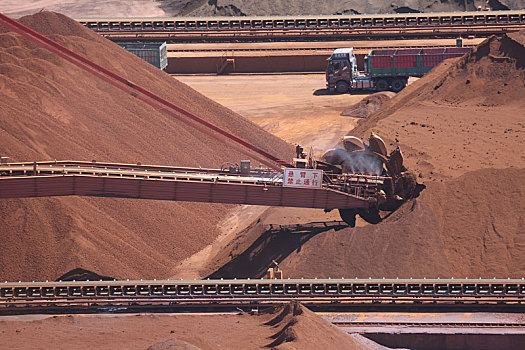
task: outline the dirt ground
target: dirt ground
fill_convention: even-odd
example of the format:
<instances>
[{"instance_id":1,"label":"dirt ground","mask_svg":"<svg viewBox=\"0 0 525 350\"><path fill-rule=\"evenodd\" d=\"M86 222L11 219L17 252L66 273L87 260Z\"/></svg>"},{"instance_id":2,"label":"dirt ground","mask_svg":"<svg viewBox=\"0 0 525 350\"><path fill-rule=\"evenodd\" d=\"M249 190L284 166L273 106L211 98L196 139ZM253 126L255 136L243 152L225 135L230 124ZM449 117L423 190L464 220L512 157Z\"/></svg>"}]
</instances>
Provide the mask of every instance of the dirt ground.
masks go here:
<instances>
[{"instance_id":1,"label":"dirt ground","mask_svg":"<svg viewBox=\"0 0 525 350\"><path fill-rule=\"evenodd\" d=\"M64 349L73 347L81 349L104 348L117 349L146 349L158 343L177 340L183 345L196 347L188 349L205 349L260 348L271 342L267 340L272 334L272 329L258 326L265 322L249 315L221 314L204 316L200 315L186 315L93 315L53 316L34 320L12 321L8 318L0 319L0 335L3 343L0 347L25 349L46 348L52 348ZM243 334L243 337L231 337L232 333ZM59 344L55 343L55 339L60 339Z\"/></svg>"},{"instance_id":2,"label":"dirt ground","mask_svg":"<svg viewBox=\"0 0 525 350\"><path fill-rule=\"evenodd\" d=\"M282 349L349 349L364 350L387 349L357 334L349 335L329 322L298 304L290 304L258 313L248 314L154 314L46 316L42 315L8 316L0 319L0 349L25 349L94 349L92 348L165 350L172 349L197 350L214 349L259 349L263 348Z\"/></svg>"},{"instance_id":3,"label":"dirt ground","mask_svg":"<svg viewBox=\"0 0 525 350\"><path fill-rule=\"evenodd\" d=\"M334 146L342 137L355 127L356 119L340 116L341 112L349 106L359 101L368 94L330 94L325 89L325 74L321 74L262 74L258 75L236 74L224 76L208 75L175 75L176 79L182 81L206 96L249 119L273 134L291 143L297 143L313 148L316 154Z\"/></svg>"}]
</instances>

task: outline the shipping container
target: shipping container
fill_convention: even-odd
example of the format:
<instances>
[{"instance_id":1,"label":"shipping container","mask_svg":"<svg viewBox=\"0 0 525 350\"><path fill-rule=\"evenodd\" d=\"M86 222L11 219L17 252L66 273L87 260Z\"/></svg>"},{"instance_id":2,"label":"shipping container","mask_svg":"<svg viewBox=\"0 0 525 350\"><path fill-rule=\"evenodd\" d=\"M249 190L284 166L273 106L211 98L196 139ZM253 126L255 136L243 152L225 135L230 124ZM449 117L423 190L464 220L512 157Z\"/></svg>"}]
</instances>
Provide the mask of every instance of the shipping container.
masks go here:
<instances>
[{"instance_id":1,"label":"shipping container","mask_svg":"<svg viewBox=\"0 0 525 350\"><path fill-rule=\"evenodd\" d=\"M168 64L167 59L167 47L166 42L160 43L131 43L126 42L122 43L117 44L132 53L162 70L164 70Z\"/></svg>"}]
</instances>

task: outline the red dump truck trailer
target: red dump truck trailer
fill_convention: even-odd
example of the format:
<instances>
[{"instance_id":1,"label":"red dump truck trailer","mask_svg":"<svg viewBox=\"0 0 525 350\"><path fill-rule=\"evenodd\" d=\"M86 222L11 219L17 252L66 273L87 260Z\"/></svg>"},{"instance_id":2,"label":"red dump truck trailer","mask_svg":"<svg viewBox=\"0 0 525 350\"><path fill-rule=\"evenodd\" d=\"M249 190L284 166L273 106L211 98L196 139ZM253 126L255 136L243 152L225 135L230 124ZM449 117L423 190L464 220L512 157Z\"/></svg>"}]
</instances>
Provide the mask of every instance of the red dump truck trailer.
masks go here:
<instances>
[{"instance_id":1,"label":"red dump truck trailer","mask_svg":"<svg viewBox=\"0 0 525 350\"><path fill-rule=\"evenodd\" d=\"M356 59L352 48L336 49L329 59L326 73L327 89L341 93L345 93L352 90L366 89L376 91L390 90L397 92L401 90L406 86L409 77L421 77L445 59L459 57L469 52L472 48L458 47L451 48L429 48L373 50L364 58L364 74L358 72Z\"/></svg>"}]
</instances>

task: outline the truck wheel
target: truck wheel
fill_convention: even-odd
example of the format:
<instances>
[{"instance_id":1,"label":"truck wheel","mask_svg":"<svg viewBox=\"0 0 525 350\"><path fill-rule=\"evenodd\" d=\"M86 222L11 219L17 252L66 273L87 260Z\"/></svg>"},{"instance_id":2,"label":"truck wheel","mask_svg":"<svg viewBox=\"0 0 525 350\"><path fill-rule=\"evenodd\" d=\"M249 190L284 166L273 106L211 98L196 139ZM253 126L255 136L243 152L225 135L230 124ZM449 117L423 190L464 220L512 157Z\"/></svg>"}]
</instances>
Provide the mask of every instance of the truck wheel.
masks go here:
<instances>
[{"instance_id":1,"label":"truck wheel","mask_svg":"<svg viewBox=\"0 0 525 350\"><path fill-rule=\"evenodd\" d=\"M397 92L401 91L405 86L405 84L404 80L400 79L396 79L394 80L393 80L391 85L392 89L392 91Z\"/></svg>"},{"instance_id":2,"label":"truck wheel","mask_svg":"<svg viewBox=\"0 0 525 350\"><path fill-rule=\"evenodd\" d=\"M340 81L336 83L336 91L339 93L344 93L348 92L349 86L349 84L344 81Z\"/></svg>"},{"instance_id":3,"label":"truck wheel","mask_svg":"<svg viewBox=\"0 0 525 350\"><path fill-rule=\"evenodd\" d=\"M375 86L376 84L376 90L379 91L386 91L389 87L389 85L387 81L383 79L379 79L381 80L377 80Z\"/></svg>"}]
</instances>

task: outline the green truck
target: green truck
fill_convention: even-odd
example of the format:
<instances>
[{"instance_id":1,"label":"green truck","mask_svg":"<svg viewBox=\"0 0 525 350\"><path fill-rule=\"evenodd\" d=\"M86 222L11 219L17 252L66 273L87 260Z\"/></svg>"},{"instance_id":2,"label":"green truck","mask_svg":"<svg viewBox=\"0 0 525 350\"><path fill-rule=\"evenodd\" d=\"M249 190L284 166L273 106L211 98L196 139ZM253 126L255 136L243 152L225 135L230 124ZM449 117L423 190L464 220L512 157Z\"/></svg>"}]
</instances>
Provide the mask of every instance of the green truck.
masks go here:
<instances>
[{"instance_id":1,"label":"green truck","mask_svg":"<svg viewBox=\"0 0 525 350\"><path fill-rule=\"evenodd\" d=\"M472 49L459 46L449 48L430 48L373 50L364 58L364 75L357 70L357 62L352 48L336 49L329 58L326 73L327 90L345 93L352 90L366 89L376 91L390 90L397 92L401 90L406 86L409 77L421 77L445 59L463 56Z\"/></svg>"},{"instance_id":2,"label":"green truck","mask_svg":"<svg viewBox=\"0 0 525 350\"><path fill-rule=\"evenodd\" d=\"M122 42L117 44L137 56L150 63L159 69L164 70L168 64L167 53L167 49L166 42L160 43L140 43Z\"/></svg>"}]
</instances>

